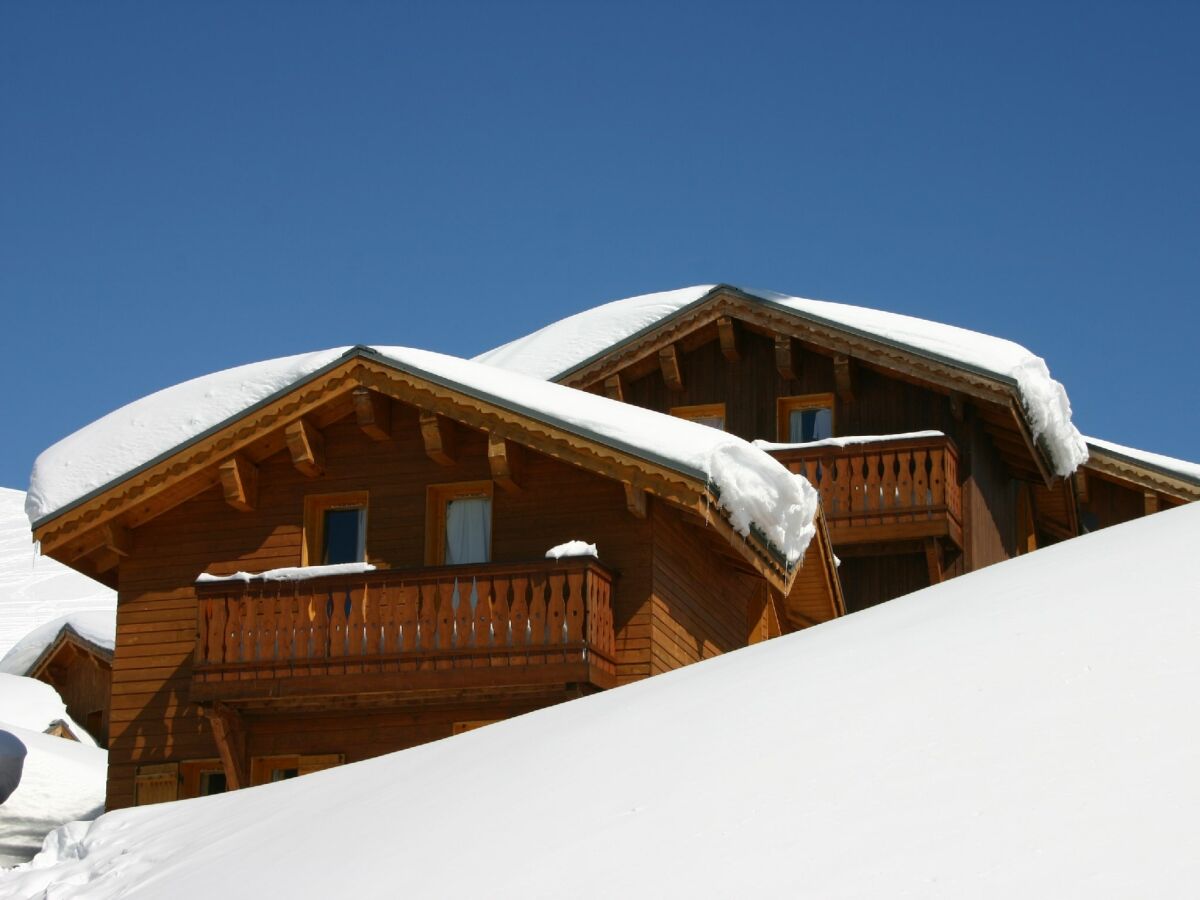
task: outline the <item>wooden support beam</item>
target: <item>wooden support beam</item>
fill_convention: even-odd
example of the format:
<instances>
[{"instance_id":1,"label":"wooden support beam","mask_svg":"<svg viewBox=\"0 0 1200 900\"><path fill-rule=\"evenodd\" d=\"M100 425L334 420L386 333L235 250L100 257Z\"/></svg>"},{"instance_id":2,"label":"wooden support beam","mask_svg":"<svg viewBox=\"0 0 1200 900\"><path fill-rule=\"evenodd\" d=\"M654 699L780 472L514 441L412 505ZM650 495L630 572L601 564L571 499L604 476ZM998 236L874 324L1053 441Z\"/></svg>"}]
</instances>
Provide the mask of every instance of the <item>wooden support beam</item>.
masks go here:
<instances>
[{"instance_id":1,"label":"wooden support beam","mask_svg":"<svg viewBox=\"0 0 1200 900\"><path fill-rule=\"evenodd\" d=\"M106 547L100 547L91 554L88 558L91 564L91 569L96 577L110 571L118 566L122 558L121 555Z\"/></svg>"},{"instance_id":2,"label":"wooden support beam","mask_svg":"<svg viewBox=\"0 0 1200 900\"><path fill-rule=\"evenodd\" d=\"M420 417L420 428L427 456L442 465L453 465L456 459L457 449L455 425L453 421L435 413L423 412Z\"/></svg>"},{"instance_id":3,"label":"wooden support beam","mask_svg":"<svg viewBox=\"0 0 1200 900\"><path fill-rule=\"evenodd\" d=\"M677 352L674 344L670 344L659 351L659 360L661 372L668 389L675 391L684 391L684 386L682 380Z\"/></svg>"},{"instance_id":4,"label":"wooden support beam","mask_svg":"<svg viewBox=\"0 0 1200 900\"><path fill-rule=\"evenodd\" d=\"M718 318L717 323L720 345L723 354L729 362L738 362L739 356L736 327L733 318L726 316Z\"/></svg>"},{"instance_id":5,"label":"wooden support beam","mask_svg":"<svg viewBox=\"0 0 1200 900\"><path fill-rule=\"evenodd\" d=\"M1085 504L1089 502L1089 484L1087 474L1084 469L1080 468L1074 472L1074 481L1075 489L1078 501Z\"/></svg>"},{"instance_id":6,"label":"wooden support beam","mask_svg":"<svg viewBox=\"0 0 1200 900\"><path fill-rule=\"evenodd\" d=\"M836 391L840 401L844 404L849 404L854 402L852 378L852 363L850 357L844 354L839 354L834 357L834 370Z\"/></svg>"},{"instance_id":7,"label":"wooden support beam","mask_svg":"<svg viewBox=\"0 0 1200 900\"><path fill-rule=\"evenodd\" d=\"M128 557L132 551L133 540L132 535L128 528L115 521L111 521L100 528L103 547L121 557Z\"/></svg>"},{"instance_id":8,"label":"wooden support beam","mask_svg":"<svg viewBox=\"0 0 1200 900\"><path fill-rule=\"evenodd\" d=\"M364 433L375 440L384 441L391 438L391 400L386 396L371 390L363 385L352 390L352 399L357 423Z\"/></svg>"},{"instance_id":9,"label":"wooden support beam","mask_svg":"<svg viewBox=\"0 0 1200 900\"><path fill-rule=\"evenodd\" d=\"M630 513L637 518L641 519L645 519L647 515L647 496L644 490L628 482L624 482L624 488L627 508Z\"/></svg>"},{"instance_id":10,"label":"wooden support beam","mask_svg":"<svg viewBox=\"0 0 1200 900\"><path fill-rule=\"evenodd\" d=\"M790 336L776 335L774 344L775 348L775 361L777 370L783 379L789 381L797 379L797 367L793 341Z\"/></svg>"},{"instance_id":11,"label":"wooden support beam","mask_svg":"<svg viewBox=\"0 0 1200 900\"><path fill-rule=\"evenodd\" d=\"M1159 502L1157 493L1153 491L1144 491L1144 511L1145 515L1150 515L1159 511Z\"/></svg>"},{"instance_id":12,"label":"wooden support beam","mask_svg":"<svg viewBox=\"0 0 1200 900\"><path fill-rule=\"evenodd\" d=\"M523 455L520 447L496 435L489 435L488 450L488 458L493 480L503 489L511 493L518 493L522 491L523 469Z\"/></svg>"},{"instance_id":13,"label":"wooden support beam","mask_svg":"<svg viewBox=\"0 0 1200 900\"><path fill-rule=\"evenodd\" d=\"M939 541L935 538L926 538L924 547L930 582L931 585L940 584L943 579L942 555Z\"/></svg>"},{"instance_id":14,"label":"wooden support beam","mask_svg":"<svg viewBox=\"0 0 1200 900\"><path fill-rule=\"evenodd\" d=\"M961 392L955 391L951 391L949 395L949 405L951 414L956 422L962 423L964 419L966 401Z\"/></svg>"},{"instance_id":15,"label":"wooden support beam","mask_svg":"<svg viewBox=\"0 0 1200 900\"><path fill-rule=\"evenodd\" d=\"M245 735L240 716L237 712L224 704L218 702L206 709L202 707L211 725L214 738L226 777L228 790L236 790L250 785L246 770L245 743Z\"/></svg>"},{"instance_id":16,"label":"wooden support beam","mask_svg":"<svg viewBox=\"0 0 1200 900\"><path fill-rule=\"evenodd\" d=\"M623 382L621 376L618 374L607 377L604 382L604 390L605 394L608 398L623 402L624 398Z\"/></svg>"},{"instance_id":17,"label":"wooden support beam","mask_svg":"<svg viewBox=\"0 0 1200 900\"><path fill-rule=\"evenodd\" d=\"M219 473L225 499L230 506L242 511L253 511L257 503L258 475L258 467L241 453L219 464Z\"/></svg>"},{"instance_id":18,"label":"wooden support beam","mask_svg":"<svg viewBox=\"0 0 1200 900\"><path fill-rule=\"evenodd\" d=\"M324 470L324 441L322 433L307 419L299 419L286 427L285 436L293 464L298 471L309 477L320 476Z\"/></svg>"}]
</instances>

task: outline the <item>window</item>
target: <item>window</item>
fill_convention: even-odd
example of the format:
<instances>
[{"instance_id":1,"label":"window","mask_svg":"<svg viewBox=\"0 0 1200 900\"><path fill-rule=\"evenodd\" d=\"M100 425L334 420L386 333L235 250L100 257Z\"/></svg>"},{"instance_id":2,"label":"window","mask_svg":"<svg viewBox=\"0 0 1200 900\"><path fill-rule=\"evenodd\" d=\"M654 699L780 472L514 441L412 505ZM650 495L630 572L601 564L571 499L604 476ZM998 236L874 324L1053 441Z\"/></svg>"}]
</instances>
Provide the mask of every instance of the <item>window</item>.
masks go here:
<instances>
[{"instance_id":1,"label":"window","mask_svg":"<svg viewBox=\"0 0 1200 900\"><path fill-rule=\"evenodd\" d=\"M491 557L492 508L492 481L430 485L427 489L427 516L426 561L427 565L456 565L489 562Z\"/></svg>"},{"instance_id":2,"label":"window","mask_svg":"<svg viewBox=\"0 0 1200 900\"><path fill-rule=\"evenodd\" d=\"M340 765L344 762L343 754L299 755L293 754L263 757L256 757L251 760L251 784L256 785L286 780Z\"/></svg>"},{"instance_id":3,"label":"window","mask_svg":"<svg viewBox=\"0 0 1200 900\"><path fill-rule=\"evenodd\" d=\"M801 396L780 397L777 402L777 440L786 443L806 443L832 437L834 433L834 399L832 394L813 394Z\"/></svg>"},{"instance_id":4,"label":"window","mask_svg":"<svg viewBox=\"0 0 1200 900\"><path fill-rule=\"evenodd\" d=\"M226 776L221 762L217 759L187 760L180 764L180 797L191 798L222 793L227 790Z\"/></svg>"},{"instance_id":5,"label":"window","mask_svg":"<svg viewBox=\"0 0 1200 900\"><path fill-rule=\"evenodd\" d=\"M366 561L366 539L368 494L364 491L335 494L312 495L305 497L304 526L304 537L302 565L327 565Z\"/></svg>"},{"instance_id":6,"label":"window","mask_svg":"<svg viewBox=\"0 0 1200 900\"><path fill-rule=\"evenodd\" d=\"M708 404L672 407L669 412L673 416L689 420L721 430L725 430L725 404L721 403Z\"/></svg>"}]
</instances>

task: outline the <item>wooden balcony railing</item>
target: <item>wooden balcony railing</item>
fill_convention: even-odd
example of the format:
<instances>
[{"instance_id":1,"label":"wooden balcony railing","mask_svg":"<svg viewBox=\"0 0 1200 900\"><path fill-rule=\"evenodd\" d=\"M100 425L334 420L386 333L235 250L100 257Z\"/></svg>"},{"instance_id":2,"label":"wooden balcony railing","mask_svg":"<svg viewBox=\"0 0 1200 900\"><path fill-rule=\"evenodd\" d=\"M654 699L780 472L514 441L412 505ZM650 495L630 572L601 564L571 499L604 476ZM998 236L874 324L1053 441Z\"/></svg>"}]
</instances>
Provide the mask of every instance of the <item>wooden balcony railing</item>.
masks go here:
<instances>
[{"instance_id":1,"label":"wooden balcony railing","mask_svg":"<svg viewBox=\"0 0 1200 900\"><path fill-rule=\"evenodd\" d=\"M612 575L594 560L582 558L517 565L473 565L414 570L380 570L358 575L341 575L286 582L226 582L197 584L198 630L191 687L193 700L301 696L306 692L337 694L496 687L586 682L605 688L615 682L615 644L612 611Z\"/></svg>"},{"instance_id":2,"label":"wooden balcony railing","mask_svg":"<svg viewBox=\"0 0 1200 900\"><path fill-rule=\"evenodd\" d=\"M819 491L824 512L835 547L839 544L884 542L927 537L946 537L962 547L962 503L957 464L957 448L948 436L921 436L889 439L845 446L816 446L775 450L771 453L792 471L804 475Z\"/></svg>"}]
</instances>

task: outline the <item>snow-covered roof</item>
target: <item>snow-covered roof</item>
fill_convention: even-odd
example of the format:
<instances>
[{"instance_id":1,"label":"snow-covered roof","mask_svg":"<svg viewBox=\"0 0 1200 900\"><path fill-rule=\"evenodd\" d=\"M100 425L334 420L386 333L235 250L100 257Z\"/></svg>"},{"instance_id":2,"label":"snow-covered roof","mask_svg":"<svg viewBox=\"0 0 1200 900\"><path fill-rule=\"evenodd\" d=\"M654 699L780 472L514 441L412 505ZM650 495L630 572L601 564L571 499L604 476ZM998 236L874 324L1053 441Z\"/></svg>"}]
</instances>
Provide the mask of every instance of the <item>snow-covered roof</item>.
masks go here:
<instances>
[{"instance_id":1,"label":"snow-covered roof","mask_svg":"<svg viewBox=\"0 0 1200 900\"><path fill-rule=\"evenodd\" d=\"M31 539L28 520L24 511L25 494L21 491L0 487L0 657L32 630L64 615L92 611L107 612L110 618L115 614L116 596L114 591L51 558L39 555Z\"/></svg>"},{"instance_id":2,"label":"snow-covered roof","mask_svg":"<svg viewBox=\"0 0 1200 900\"><path fill-rule=\"evenodd\" d=\"M27 675L61 636L73 634L85 644L92 646L111 657L115 644L115 627L116 613L113 609L70 613L39 625L12 645L0 660L0 672L15 675Z\"/></svg>"},{"instance_id":3,"label":"snow-covered roof","mask_svg":"<svg viewBox=\"0 0 1200 900\"><path fill-rule=\"evenodd\" d=\"M299 897L341 896L351 876L356 899L414 896L561 897L768 897L1075 898L1192 898L1200 878L1195 832L1200 796L1194 750L1200 738L1194 700L1200 691L1200 608L1194 593L1200 578L1200 505L1190 505L1067 541L841 619L649 679L401 752L250 790L108 813L91 826L61 829L33 868L0 875L0 895L213 898L269 882L273 893ZM331 862L330 847L351 848L352 867ZM1129 597L1139 597L1138 627L1129 627ZM1153 590L1146 590L1146 559L1154 559Z\"/></svg>"},{"instance_id":4,"label":"snow-covered roof","mask_svg":"<svg viewBox=\"0 0 1200 900\"><path fill-rule=\"evenodd\" d=\"M198 378L135 401L74 433L40 454L34 466L25 510L34 526L173 454L310 379L354 357L364 357L503 408L555 426L712 485L719 505L728 512L732 526L744 536L756 529L791 564L800 559L813 533L818 501L813 487L741 438L708 427L517 373L446 355L411 348L379 346L343 348L261 362Z\"/></svg>"},{"instance_id":5,"label":"snow-covered roof","mask_svg":"<svg viewBox=\"0 0 1200 900\"><path fill-rule=\"evenodd\" d=\"M1166 474L1200 485L1200 464L1142 450L1088 436L1086 442L1089 448L1116 456L1138 465L1158 470Z\"/></svg>"},{"instance_id":6,"label":"snow-covered roof","mask_svg":"<svg viewBox=\"0 0 1200 900\"><path fill-rule=\"evenodd\" d=\"M1068 475L1088 458L1083 438L1072 423L1070 403L1063 385L1052 379L1044 360L1014 342L953 326L889 312L845 304L795 297L770 291L733 288L746 298L807 321L856 333L951 366L964 368L1017 387L1034 439L1043 441L1056 474ZM618 300L578 313L474 358L478 361L554 381L707 300L721 285L698 286Z\"/></svg>"}]
</instances>

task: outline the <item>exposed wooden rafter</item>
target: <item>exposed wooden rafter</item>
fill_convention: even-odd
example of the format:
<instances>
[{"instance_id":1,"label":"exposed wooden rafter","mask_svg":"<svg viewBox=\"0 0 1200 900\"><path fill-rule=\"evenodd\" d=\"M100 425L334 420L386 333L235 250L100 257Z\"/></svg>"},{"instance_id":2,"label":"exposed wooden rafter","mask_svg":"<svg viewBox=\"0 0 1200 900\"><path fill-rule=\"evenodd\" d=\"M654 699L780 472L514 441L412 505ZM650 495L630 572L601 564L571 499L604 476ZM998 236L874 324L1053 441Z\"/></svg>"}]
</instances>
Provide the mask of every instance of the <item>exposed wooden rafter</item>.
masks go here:
<instances>
[{"instance_id":1,"label":"exposed wooden rafter","mask_svg":"<svg viewBox=\"0 0 1200 900\"><path fill-rule=\"evenodd\" d=\"M674 343L659 350L659 362L663 378L668 388L674 391L683 391L684 387L680 370L678 355Z\"/></svg>"},{"instance_id":2,"label":"exposed wooden rafter","mask_svg":"<svg viewBox=\"0 0 1200 900\"><path fill-rule=\"evenodd\" d=\"M419 419L420 429L427 456L439 464L449 466L455 463L457 452L457 446L455 426L452 420L434 413L424 412Z\"/></svg>"},{"instance_id":3,"label":"exposed wooden rafter","mask_svg":"<svg viewBox=\"0 0 1200 900\"><path fill-rule=\"evenodd\" d=\"M850 404L854 402L852 367L852 362L849 356L845 354L836 354L833 359L836 391L839 399L843 404Z\"/></svg>"},{"instance_id":4,"label":"exposed wooden rafter","mask_svg":"<svg viewBox=\"0 0 1200 900\"><path fill-rule=\"evenodd\" d=\"M501 488L511 493L519 493L523 488L523 454L520 446L495 435L490 435L488 443L488 457L492 478Z\"/></svg>"},{"instance_id":5,"label":"exposed wooden rafter","mask_svg":"<svg viewBox=\"0 0 1200 900\"><path fill-rule=\"evenodd\" d=\"M127 557L132 553L133 539L130 530L119 522L112 521L101 527L102 546L120 557Z\"/></svg>"},{"instance_id":6,"label":"exposed wooden rafter","mask_svg":"<svg viewBox=\"0 0 1200 900\"><path fill-rule=\"evenodd\" d=\"M1074 474L1075 488L1078 500L1082 503L1089 503L1089 484L1087 474L1083 468L1078 468Z\"/></svg>"},{"instance_id":7,"label":"exposed wooden rafter","mask_svg":"<svg viewBox=\"0 0 1200 900\"><path fill-rule=\"evenodd\" d=\"M782 378L789 381L796 379L798 370L797 360L792 337L787 335L776 335L774 341L775 362L777 370Z\"/></svg>"},{"instance_id":8,"label":"exposed wooden rafter","mask_svg":"<svg viewBox=\"0 0 1200 900\"><path fill-rule=\"evenodd\" d=\"M258 467L241 453L219 464L219 473L225 500L231 506L241 511L253 511L257 503L258 479Z\"/></svg>"},{"instance_id":9,"label":"exposed wooden rafter","mask_svg":"<svg viewBox=\"0 0 1200 900\"><path fill-rule=\"evenodd\" d=\"M1144 502L1144 511L1145 515L1150 515L1159 511L1159 501L1157 493L1148 490L1143 492Z\"/></svg>"},{"instance_id":10,"label":"exposed wooden rafter","mask_svg":"<svg viewBox=\"0 0 1200 900\"><path fill-rule=\"evenodd\" d=\"M951 414L955 421L961 423L964 421L966 402L964 395L958 391L951 391L949 394L949 405Z\"/></svg>"},{"instance_id":11,"label":"exposed wooden rafter","mask_svg":"<svg viewBox=\"0 0 1200 900\"><path fill-rule=\"evenodd\" d=\"M620 375L616 374L608 377L604 381L604 391L606 396L611 399L623 402L624 398L623 381Z\"/></svg>"},{"instance_id":12,"label":"exposed wooden rafter","mask_svg":"<svg viewBox=\"0 0 1200 900\"><path fill-rule=\"evenodd\" d=\"M645 519L647 515L647 496L645 490L628 482L624 482L624 488L627 510L638 519Z\"/></svg>"},{"instance_id":13,"label":"exposed wooden rafter","mask_svg":"<svg viewBox=\"0 0 1200 900\"><path fill-rule=\"evenodd\" d=\"M924 549L928 569L930 584L933 585L941 583L943 579L943 572L942 553L939 541L935 538L927 538L924 543Z\"/></svg>"},{"instance_id":14,"label":"exposed wooden rafter","mask_svg":"<svg viewBox=\"0 0 1200 900\"><path fill-rule=\"evenodd\" d=\"M302 418L288 425L284 432L292 462L297 470L308 477L315 477L323 474L325 457L323 434L309 420Z\"/></svg>"},{"instance_id":15,"label":"exposed wooden rafter","mask_svg":"<svg viewBox=\"0 0 1200 900\"><path fill-rule=\"evenodd\" d=\"M738 361L739 355L736 326L734 320L728 316L722 316L717 321L718 332L721 350L725 358L732 363Z\"/></svg>"},{"instance_id":16,"label":"exposed wooden rafter","mask_svg":"<svg viewBox=\"0 0 1200 900\"><path fill-rule=\"evenodd\" d=\"M391 402L389 398L360 385L352 391L352 399L357 423L364 433L375 440L384 441L391 438Z\"/></svg>"}]
</instances>

